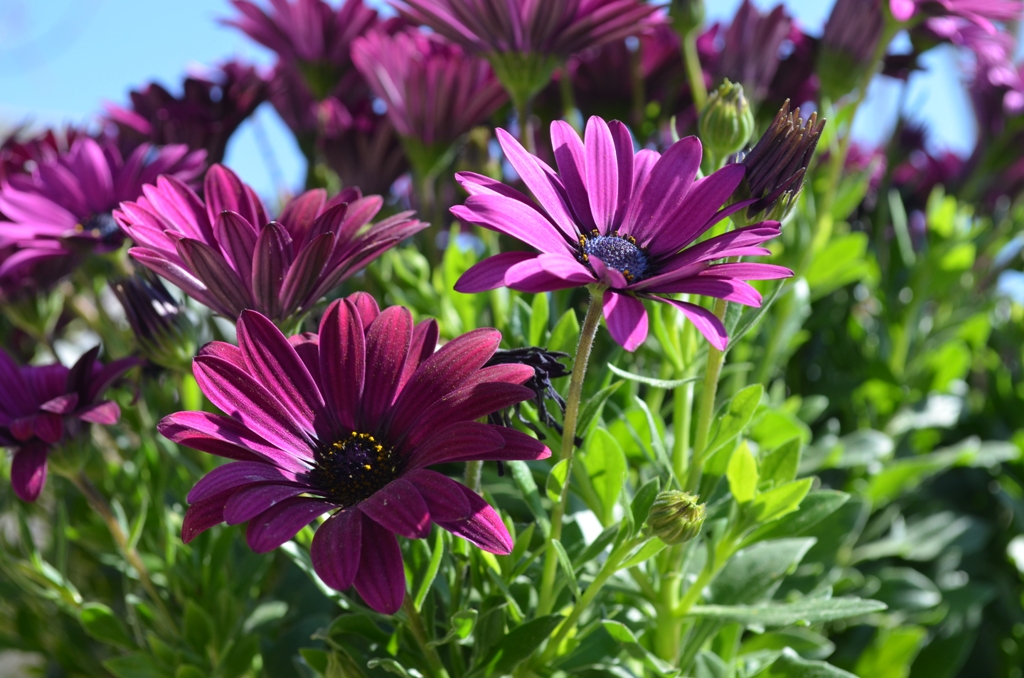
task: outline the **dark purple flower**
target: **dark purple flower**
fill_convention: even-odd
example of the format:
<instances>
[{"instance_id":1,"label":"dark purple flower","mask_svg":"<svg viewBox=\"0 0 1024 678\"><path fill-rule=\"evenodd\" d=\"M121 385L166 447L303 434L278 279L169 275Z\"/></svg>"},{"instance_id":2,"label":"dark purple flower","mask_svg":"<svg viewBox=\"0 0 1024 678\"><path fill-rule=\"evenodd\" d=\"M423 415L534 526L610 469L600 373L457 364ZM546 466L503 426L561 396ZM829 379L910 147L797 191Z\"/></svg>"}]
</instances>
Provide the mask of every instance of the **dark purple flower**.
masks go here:
<instances>
[{"instance_id":1,"label":"dark purple flower","mask_svg":"<svg viewBox=\"0 0 1024 678\"><path fill-rule=\"evenodd\" d=\"M530 99L548 83L554 67L571 55L583 50L639 33L648 25L664 22L663 16L656 21L650 19L658 8L641 0L476 0L389 0L404 16L414 22L422 24L473 52L486 56L501 81L517 104Z\"/></svg>"},{"instance_id":2,"label":"dark purple flower","mask_svg":"<svg viewBox=\"0 0 1024 678\"><path fill-rule=\"evenodd\" d=\"M907 21L919 12L932 17L958 17L969 20L990 33L995 33L995 28L992 22L1007 22L1019 20L1024 9L1024 4L1018 0L889 0L890 11L894 18L900 21Z\"/></svg>"},{"instance_id":3,"label":"dark purple flower","mask_svg":"<svg viewBox=\"0 0 1024 678\"><path fill-rule=\"evenodd\" d=\"M872 61L881 39L885 19L881 0L837 0L824 27L818 58L818 72L823 91L831 100L836 100L853 90L861 81L866 71L873 66Z\"/></svg>"},{"instance_id":4,"label":"dark purple flower","mask_svg":"<svg viewBox=\"0 0 1024 678\"><path fill-rule=\"evenodd\" d=\"M0 262L0 281L34 277L36 266L45 265L70 270L76 254L92 251L100 252L109 251L120 246L123 238L110 212L122 201L134 199L141 195L143 185L156 180L158 175L168 175L185 182L193 181L204 167L204 151L191 152L185 145L157 147L144 143L124 158L111 138L78 137L68 151L49 158L35 167L30 175L15 174L0 184L0 213L10 221L0 221L0 249L10 248L15 253Z\"/></svg>"},{"instance_id":5,"label":"dark purple flower","mask_svg":"<svg viewBox=\"0 0 1024 678\"><path fill-rule=\"evenodd\" d=\"M347 102L363 98L366 94L366 87L351 61L350 49L352 41L377 23L377 13L365 6L362 0L345 0L337 10L322 0L271 0L271 10L267 12L249 0L231 0L240 15L223 22L240 29L256 41L277 53L282 62L298 74L315 97L320 100L333 93Z\"/></svg>"},{"instance_id":6,"label":"dark purple flower","mask_svg":"<svg viewBox=\"0 0 1024 678\"><path fill-rule=\"evenodd\" d=\"M183 183L171 177L161 177L155 186L146 186L144 198L122 204L115 217L138 246L128 250L132 257L226 318L233 319L244 309L255 309L277 322L289 322L306 311L322 296L391 247L427 226L411 217L411 212L400 213L375 224L368 224L383 206L381 196L362 196L358 188L350 188L328 201L325 189L309 190L287 204L277 220L270 220L256 193L227 168L216 164L207 173L204 186L205 202Z\"/></svg>"},{"instance_id":7,"label":"dark purple flower","mask_svg":"<svg viewBox=\"0 0 1024 678\"><path fill-rule=\"evenodd\" d=\"M391 35L376 31L356 40L352 47L352 59L377 96L387 104L387 117L405 141L408 153L421 174L429 173L461 136L485 120L508 99L487 61L465 54L462 48L435 35L428 35L417 30L408 30Z\"/></svg>"},{"instance_id":8,"label":"dark purple flower","mask_svg":"<svg viewBox=\"0 0 1024 678\"><path fill-rule=\"evenodd\" d=\"M794 21L781 4L767 13L762 13L748 0L744 0L723 37L723 47L716 71L717 79L728 79L742 85L745 93L756 103L762 101L768 94L771 83L779 67L782 56L781 49L783 44L790 36Z\"/></svg>"},{"instance_id":9,"label":"dark purple flower","mask_svg":"<svg viewBox=\"0 0 1024 678\"><path fill-rule=\"evenodd\" d=\"M34 136L26 136L24 127L16 128L6 136L0 144L0 183L9 177L18 174L29 174L40 164L51 161L67 151L76 138L85 134L74 127L68 126L62 133L49 129Z\"/></svg>"},{"instance_id":10,"label":"dark purple flower","mask_svg":"<svg viewBox=\"0 0 1024 678\"><path fill-rule=\"evenodd\" d=\"M23 501L35 501L42 490L47 477L47 458L53 446L78 435L87 423L111 425L119 420L120 410L116 402L99 400L106 389L139 361L134 358L121 359L104 366L95 360L100 350L96 347L85 353L71 369L59 364L19 367L4 350L0 349L0 430L0 447L12 448L14 454L11 471L12 488Z\"/></svg>"},{"instance_id":11,"label":"dark purple flower","mask_svg":"<svg viewBox=\"0 0 1024 678\"><path fill-rule=\"evenodd\" d=\"M216 163L222 160L230 137L240 125L266 99L266 82L252 65L231 61L205 73L192 75L184 80L181 96L176 96L157 83L151 83L142 90L130 92L131 105L128 109L111 104L107 106L107 117L117 127L119 142L135 147L145 142L157 144L184 144L195 150L204 149L207 153L207 162Z\"/></svg>"},{"instance_id":12,"label":"dark purple flower","mask_svg":"<svg viewBox=\"0 0 1024 678\"><path fill-rule=\"evenodd\" d=\"M379 612L393 613L401 606L406 591L402 557L395 534L412 539L428 536L432 522L492 553L509 554L513 543L498 514L474 491L426 467L443 462L529 460L547 458L551 452L538 440L511 429L475 422L480 417L531 398L534 392L520 384L533 377L533 369L523 365L484 367L502 338L496 330L480 329L457 338L435 351L439 330L432 319L414 326L410 312L401 306L380 311L370 295L360 293L330 304L317 334L286 338L266 317L248 310L238 320L238 347L216 341L203 349L195 360L194 373L202 391L228 416L201 412L180 412L166 417L158 426L162 434L177 443L234 460L205 475L190 492L181 536L185 542L218 523L248 523L246 538L252 550L262 553L274 550L324 513L332 513L317 529L310 549L314 568L327 585L342 591L353 585L368 605Z\"/></svg>"},{"instance_id":13,"label":"dark purple flower","mask_svg":"<svg viewBox=\"0 0 1024 678\"><path fill-rule=\"evenodd\" d=\"M697 239L725 217L746 206L744 202L720 210L744 177L743 165L730 165L695 183L701 159L701 143L693 136L671 145L663 155L645 149L635 153L630 133L622 123L591 117L583 141L565 121L552 122L551 135L558 172L525 151L513 137L500 128L496 133L508 160L535 197L540 206L515 189L482 175L464 172L456 176L471 197L451 210L458 219L505 233L541 252L502 252L475 265L460 278L454 289L468 293L503 287L534 293L596 284L603 288L604 316L613 339L632 352L647 338L648 322L642 298L670 304L685 314L714 346L723 350L727 343L726 329L715 315L700 305L659 295L682 293L714 297L758 307L762 296L744 280L776 279L793 275L788 269L764 263L710 263L728 257L770 254L761 244L779 234L779 222L763 222L695 243Z\"/></svg>"}]
</instances>

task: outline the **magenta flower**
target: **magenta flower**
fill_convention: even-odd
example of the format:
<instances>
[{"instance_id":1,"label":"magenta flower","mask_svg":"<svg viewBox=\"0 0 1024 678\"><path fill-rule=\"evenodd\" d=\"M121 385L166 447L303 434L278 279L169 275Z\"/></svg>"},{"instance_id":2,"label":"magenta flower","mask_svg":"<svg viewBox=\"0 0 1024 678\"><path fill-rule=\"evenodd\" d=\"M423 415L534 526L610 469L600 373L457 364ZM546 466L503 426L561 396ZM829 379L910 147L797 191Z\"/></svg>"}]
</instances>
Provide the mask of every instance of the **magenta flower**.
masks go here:
<instances>
[{"instance_id":1,"label":"magenta flower","mask_svg":"<svg viewBox=\"0 0 1024 678\"><path fill-rule=\"evenodd\" d=\"M0 262L0 279L32 278L40 264L71 270L76 253L109 251L120 246L123 238L110 212L123 200L131 200L141 195L143 185L162 174L173 176L182 181L193 181L204 167L204 151L190 152L186 146L177 145L158 147L142 144L125 159L111 138L78 137L68 150L37 165L30 175L16 174L8 177L0 186L0 213L10 221L0 221L0 249L10 248L14 253Z\"/></svg>"},{"instance_id":2,"label":"magenta flower","mask_svg":"<svg viewBox=\"0 0 1024 678\"><path fill-rule=\"evenodd\" d=\"M59 364L19 367L6 352L0 349L0 433L0 447L13 448L11 479L14 492L24 501L35 501L44 487L47 474L47 459L52 447L64 440L76 437L87 423L111 425L118 421L121 412L115 402L98 400L105 390L140 360L133 358L122 359L103 366L96 360L99 350L97 346L84 354L71 369Z\"/></svg>"},{"instance_id":3,"label":"magenta flower","mask_svg":"<svg viewBox=\"0 0 1024 678\"><path fill-rule=\"evenodd\" d=\"M771 12L762 13L748 0L744 0L724 35L723 46L715 74L720 79L725 78L743 85L744 93L757 102L762 101L768 94L782 58L781 49L783 42L791 37L794 22L783 5L776 6Z\"/></svg>"},{"instance_id":4,"label":"magenta flower","mask_svg":"<svg viewBox=\"0 0 1024 678\"><path fill-rule=\"evenodd\" d=\"M779 222L762 222L693 244L711 227L748 203L742 202L720 210L744 177L743 165L730 165L695 183L702 155L700 142L693 136L671 145L663 155L647 149L635 153L630 135L624 124L591 117L583 141L565 121L552 122L551 135L558 172L525 151L511 135L500 129L496 133L510 163L536 198L539 206L511 187L473 172L456 175L471 197L450 211L458 218L514 237L537 249L540 253L518 251L497 254L471 267L456 284L455 290L469 294L504 286L524 292L537 293L597 283L603 290L604 317L612 337L627 350L633 351L647 338L648 322L642 298L667 303L682 311L714 346L724 350L728 339L722 322L705 307L660 295L682 293L709 296L758 307L762 296L744 280L776 279L793 275L784 267L753 263L711 263L729 257L770 254L761 244L779 234Z\"/></svg>"},{"instance_id":5,"label":"magenta flower","mask_svg":"<svg viewBox=\"0 0 1024 678\"><path fill-rule=\"evenodd\" d=\"M332 93L348 101L362 99L366 92L366 86L352 64L350 50L352 41L377 23L377 13L363 4L362 0L345 0L337 10L322 0L271 0L271 10L267 12L249 0L231 0L241 16L223 21L225 24L237 27L257 42L276 52L283 62L300 73L305 83L317 99L322 99Z\"/></svg>"},{"instance_id":6,"label":"magenta flower","mask_svg":"<svg viewBox=\"0 0 1024 678\"><path fill-rule=\"evenodd\" d=\"M450 40L487 57L517 105L529 99L547 84L557 63L582 50L639 33L654 22L649 18L657 11L657 6L637 0L473 0L389 0L409 20L428 26Z\"/></svg>"},{"instance_id":7,"label":"magenta flower","mask_svg":"<svg viewBox=\"0 0 1024 678\"><path fill-rule=\"evenodd\" d=\"M253 551L264 553L279 547L322 514L332 513L317 529L310 549L314 568L327 585L342 591L353 585L371 608L390 615L400 607L405 595L404 568L396 536L426 538L432 522L492 553L508 554L513 541L497 513L472 490L426 467L437 463L476 460L529 460L547 458L551 452L538 440L514 430L474 421L535 396L522 384L534 376L534 369L525 365L484 366L497 349L501 336L493 329L479 329L451 341L435 352L439 329L432 319L414 326L410 312L401 306L380 311L371 297L362 292L329 305L318 334L286 338L266 317L248 310L238 319L238 347L216 341L202 349L193 366L201 390L228 416L201 412L180 412L166 417L158 426L162 434L177 443L234 460L205 475L190 492L181 536L185 542L218 523L248 523L246 538Z\"/></svg>"},{"instance_id":8,"label":"magenta flower","mask_svg":"<svg viewBox=\"0 0 1024 678\"><path fill-rule=\"evenodd\" d=\"M244 309L255 309L277 322L290 322L310 308L320 297L390 248L427 225L410 218L411 212L399 213L377 224L368 224L384 203L380 196L363 197L357 188L349 188L329 201L324 189L309 190L288 203L277 220L271 221L257 195L228 168L215 164L207 173L204 186L205 202L183 183L171 177L162 177L136 202L123 203L114 216L138 246L128 250L132 257L224 317L235 319Z\"/></svg>"},{"instance_id":9,"label":"magenta flower","mask_svg":"<svg viewBox=\"0 0 1024 678\"><path fill-rule=\"evenodd\" d=\"M992 22L1006 22L1019 20L1024 10L1024 4L1018 0L889 0L889 6L892 16L899 21L908 21L920 12L928 16L937 17L962 17L980 26L990 33L995 33L995 28Z\"/></svg>"},{"instance_id":10,"label":"magenta flower","mask_svg":"<svg viewBox=\"0 0 1024 678\"><path fill-rule=\"evenodd\" d=\"M217 163L223 159L228 140L238 127L266 99L266 83L253 66L232 60L207 73L191 75L184 80L181 96L176 96L157 83L151 83L140 91L131 91L131 108L124 108L111 104L107 106L107 117L118 128L118 140L134 147L145 142L160 144L182 143L195 150L206 149L208 162Z\"/></svg>"},{"instance_id":11,"label":"magenta flower","mask_svg":"<svg viewBox=\"0 0 1024 678\"><path fill-rule=\"evenodd\" d=\"M464 53L463 49L434 35L427 35L415 29L390 36L380 31L372 32L352 43L352 59L377 96L387 104L387 116L406 143L407 152L422 175L436 170L435 166L461 136L485 120L506 101L505 92L486 61Z\"/></svg>"}]
</instances>

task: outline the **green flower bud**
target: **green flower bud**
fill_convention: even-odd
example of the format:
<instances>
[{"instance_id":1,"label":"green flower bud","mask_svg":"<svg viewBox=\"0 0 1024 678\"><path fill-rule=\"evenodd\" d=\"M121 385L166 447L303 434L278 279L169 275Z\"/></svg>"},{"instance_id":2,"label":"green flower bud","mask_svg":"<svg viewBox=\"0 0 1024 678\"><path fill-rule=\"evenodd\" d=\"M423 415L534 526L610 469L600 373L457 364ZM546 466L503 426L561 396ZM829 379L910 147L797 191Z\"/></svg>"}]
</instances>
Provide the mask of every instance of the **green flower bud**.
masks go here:
<instances>
[{"instance_id":1,"label":"green flower bud","mask_svg":"<svg viewBox=\"0 0 1024 678\"><path fill-rule=\"evenodd\" d=\"M754 120L753 113L743 91L742 85L725 80L709 97L699 119L700 138L705 147L720 158L737 152L747 144L754 130Z\"/></svg>"},{"instance_id":2,"label":"green flower bud","mask_svg":"<svg viewBox=\"0 0 1024 678\"><path fill-rule=\"evenodd\" d=\"M704 0L672 0L669 6L669 13L675 31L683 38L703 25L705 14Z\"/></svg>"},{"instance_id":3,"label":"green flower bud","mask_svg":"<svg viewBox=\"0 0 1024 678\"><path fill-rule=\"evenodd\" d=\"M677 544L692 540L699 534L706 516L705 505L697 503L699 497L685 492L669 490L659 493L651 507L647 519L647 531L668 544Z\"/></svg>"},{"instance_id":4,"label":"green flower bud","mask_svg":"<svg viewBox=\"0 0 1024 678\"><path fill-rule=\"evenodd\" d=\"M158 279L147 270L140 274L113 282L111 287L125 310L126 317L135 335L139 349L149 360L168 369L188 371L197 347L196 329L185 314L184 310Z\"/></svg>"}]
</instances>

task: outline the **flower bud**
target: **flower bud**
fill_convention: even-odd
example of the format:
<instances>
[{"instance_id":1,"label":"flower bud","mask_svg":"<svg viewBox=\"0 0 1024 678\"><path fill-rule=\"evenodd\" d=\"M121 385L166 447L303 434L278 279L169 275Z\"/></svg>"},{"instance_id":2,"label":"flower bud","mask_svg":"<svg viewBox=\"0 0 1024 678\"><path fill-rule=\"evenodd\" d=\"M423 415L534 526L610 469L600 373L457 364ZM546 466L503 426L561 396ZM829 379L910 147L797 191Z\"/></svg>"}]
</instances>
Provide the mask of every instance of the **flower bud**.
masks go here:
<instances>
[{"instance_id":1,"label":"flower bud","mask_svg":"<svg viewBox=\"0 0 1024 678\"><path fill-rule=\"evenodd\" d=\"M865 75L866 71L874 66L872 62L883 30L884 19L881 0L837 0L826 23L821 40L817 69L823 95L834 101L855 89Z\"/></svg>"},{"instance_id":2,"label":"flower bud","mask_svg":"<svg viewBox=\"0 0 1024 678\"><path fill-rule=\"evenodd\" d=\"M647 528L652 535L657 537L667 544L677 544L692 540L699 534L706 516L705 505L697 503L697 496L685 492L668 490L658 494L650 509L647 519Z\"/></svg>"},{"instance_id":3,"label":"flower bud","mask_svg":"<svg viewBox=\"0 0 1024 678\"><path fill-rule=\"evenodd\" d=\"M788 215L799 196L803 183L803 179L825 124L824 120L819 121L816 113L812 113L806 121L800 118L800 109L790 112L788 99L769 127L749 153L740 160L747 170L744 179L734 195L734 201L756 200L746 209L734 214L732 218L738 227L766 220L782 221Z\"/></svg>"},{"instance_id":4,"label":"flower bud","mask_svg":"<svg viewBox=\"0 0 1024 678\"><path fill-rule=\"evenodd\" d=\"M705 16L705 9L703 0L671 0L669 7L669 13L675 31L683 38L702 26Z\"/></svg>"},{"instance_id":5,"label":"flower bud","mask_svg":"<svg viewBox=\"0 0 1024 678\"><path fill-rule=\"evenodd\" d=\"M754 130L754 120L753 113L740 85L726 80L709 97L699 119L699 129L701 140L705 147L720 158L738 151L747 144Z\"/></svg>"},{"instance_id":6,"label":"flower bud","mask_svg":"<svg viewBox=\"0 0 1024 678\"><path fill-rule=\"evenodd\" d=\"M125 311L127 320L135 335L140 351L153 362L169 369L188 370L197 347L196 331L180 304L170 294L157 277L147 270L134 276L116 281L111 286Z\"/></svg>"}]
</instances>

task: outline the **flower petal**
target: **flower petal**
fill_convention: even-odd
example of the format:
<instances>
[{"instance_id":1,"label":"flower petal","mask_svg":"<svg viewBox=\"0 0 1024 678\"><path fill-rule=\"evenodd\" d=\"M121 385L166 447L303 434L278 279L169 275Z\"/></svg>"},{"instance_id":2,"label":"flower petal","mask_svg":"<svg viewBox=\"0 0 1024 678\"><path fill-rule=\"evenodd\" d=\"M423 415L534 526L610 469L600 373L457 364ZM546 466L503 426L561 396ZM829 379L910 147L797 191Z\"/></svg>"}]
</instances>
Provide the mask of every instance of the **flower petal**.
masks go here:
<instances>
[{"instance_id":1,"label":"flower petal","mask_svg":"<svg viewBox=\"0 0 1024 678\"><path fill-rule=\"evenodd\" d=\"M697 137L687 137L670 146L651 169L646 181L634 195L631 206L620 230L621 234L634 236L641 246L647 247L652 238L665 224L669 217L675 213L692 186L701 161L701 146Z\"/></svg>"},{"instance_id":2,"label":"flower petal","mask_svg":"<svg viewBox=\"0 0 1024 678\"><path fill-rule=\"evenodd\" d=\"M366 358L365 340L361 316L351 301L344 299L332 303L321 321L319 339L320 372L323 386L323 395L330 415L337 424L348 429L355 429L363 389Z\"/></svg>"},{"instance_id":3,"label":"flower petal","mask_svg":"<svg viewBox=\"0 0 1024 678\"><path fill-rule=\"evenodd\" d=\"M240 461L263 461L293 472L302 472L308 470L314 460L310 449L281 450L257 435L246 425L230 417L206 412L178 412L167 416L157 426L158 431L165 437L178 444L219 456Z\"/></svg>"},{"instance_id":4,"label":"flower petal","mask_svg":"<svg viewBox=\"0 0 1024 678\"><path fill-rule=\"evenodd\" d=\"M187 500L190 504L220 493L245 485L256 483L276 483L297 482L296 476L273 465L261 462L254 462L240 461L222 465L215 468L200 479L187 495Z\"/></svg>"},{"instance_id":5,"label":"flower petal","mask_svg":"<svg viewBox=\"0 0 1024 678\"><path fill-rule=\"evenodd\" d=\"M760 293L747 283L741 280L726 278L696 276L660 286L657 291L661 293L680 293L695 294L717 298L754 307L759 307L762 300Z\"/></svg>"},{"instance_id":6,"label":"flower petal","mask_svg":"<svg viewBox=\"0 0 1024 678\"><path fill-rule=\"evenodd\" d=\"M593 269L598 279L612 289L623 289L628 286L628 282L622 273L616 269L608 266L597 256L592 255L588 257L588 262Z\"/></svg>"},{"instance_id":7,"label":"flower petal","mask_svg":"<svg viewBox=\"0 0 1024 678\"><path fill-rule=\"evenodd\" d=\"M610 289L604 291L603 302L603 311L607 327L613 339L628 351L633 352L646 339L648 331L648 321L646 309L641 301L631 295L619 293Z\"/></svg>"},{"instance_id":8,"label":"flower petal","mask_svg":"<svg viewBox=\"0 0 1024 678\"><path fill-rule=\"evenodd\" d=\"M509 268L525 261L534 259L538 256L535 252L515 251L500 253L487 258L472 266L459 278L454 287L455 291L468 294L496 289L505 285L505 277Z\"/></svg>"},{"instance_id":9,"label":"flower petal","mask_svg":"<svg viewBox=\"0 0 1024 678\"><path fill-rule=\"evenodd\" d=\"M361 512L353 508L339 510L316 530L310 549L310 554L313 566L317 574L327 585L336 590L344 590L352 587L360 563L363 518Z\"/></svg>"},{"instance_id":10,"label":"flower petal","mask_svg":"<svg viewBox=\"0 0 1024 678\"><path fill-rule=\"evenodd\" d=\"M657 296L651 296L647 298L669 304L675 307L685 315L709 342L713 346L720 351L724 351L728 344L728 337L724 326L719 318L708 309L695 304Z\"/></svg>"},{"instance_id":11,"label":"flower petal","mask_svg":"<svg viewBox=\"0 0 1024 678\"><path fill-rule=\"evenodd\" d=\"M587 163L587 151L577 132L566 122L557 119L551 123L551 140L559 175L565 188L568 200L577 221L583 231L589 232L598 228L594 220L586 181Z\"/></svg>"},{"instance_id":12,"label":"flower petal","mask_svg":"<svg viewBox=\"0 0 1024 678\"><path fill-rule=\"evenodd\" d=\"M744 280L767 280L788 278L793 276L793 271L785 267L776 265L748 262L737 262L712 265L700 272L701 276L732 278Z\"/></svg>"},{"instance_id":13,"label":"flower petal","mask_svg":"<svg viewBox=\"0 0 1024 678\"><path fill-rule=\"evenodd\" d=\"M477 195L468 197L465 203L451 208L450 212L462 221L479 225L513 237L543 252L564 252L572 250L566 238L535 206L525 204L515 199L499 195Z\"/></svg>"},{"instance_id":14,"label":"flower petal","mask_svg":"<svg viewBox=\"0 0 1024 678\"><path fill-rule=\"evenodd\" d=\"M379 524L390 531L408 538L426 538L430 531L430 514L426 503L414 485L403 478L397 478L357 505L360 510Z\"/></svg>"},{"instance_id":15,"label":"flower petal","mask_svg":"<svg viewBox=\"0 0 1024 678\"><path fill-rule=\"evenodd\" d=\"M191 504L186 511L182 524L181 535L183 543L188 544L198 535L214 526L223 522L223 512L225 503L231 496L234 490L231 490Z\"/></svg>"},{"instance_id":16,"label":"flower petal","mask_svg":"<svg viewBox=\"0 0 1024 678\"><path fill-rule=\"evenodd\" d=\"M478 495L467 487L457 484L459 489L471 505L471 516L465 520L448 522L437 521L441 527L458 536L463 538L484 550L494 554L506 555L510 553L514 544L503 522L491 506Z\"/></svg>"},{"instance_id":17,"label":"flower petal","mask_svg":"<svg viewBox=\"0 0 1024 678\"><path fill-rule=\"evenodd\" d=\"M299 497L295 497L281 502L251 520L247 526L246 539L250 547L257 553L266 553L275 549L294 537L297 533L329 508L322 500Z\"/></svg>"},{"instance_id":18,"label":"flower petal","mask_svg":"<svg viewBox=\"0 0 1024 678\"><path fill-rule=\"evenodd\" d=\"M357 591L369 607L381 613L392 614L400 608L406 594L405 575L401 552L395 535L363 515L361 534L360 561L354 584Z\"/></svg>"},{"instance_id":19,"label":"flower petal","mask_svg":"<svg viewBox=\"0 0 1024 678\"><path fill-rule=\"evenodd\" d=\"M246 292L248 287L231 267L220 253L201 241L185 238L178 241L177 248L179 255L188 265L191 270L204 284L208 293L217 299L221 307L230 311L232 318L244 309L253 305Z\"/></svg>"},{"instance_id":20,"label":"flower petal","mask_svg":"<svg viewBox=\"0 0 1024 678\"><path fill-rule=\"evenodd\" d=\"M224 522L231 526L251 520L287 500L309 491L309 488L294 485L272 484L261 483L237 488L225 504L223 514ZM331 508L325 503L324 511Z\"/></svg>"},{"instance_id":21,"label":"flower petal","mask_svg":"<svg viewBox=\"0 0 1024 678\"><path fill-rule=\"evenodd\" d=\"M383 417L394 400L398 383L410 346L413 322L410 311L400 306L391 306L384 310L371 324L366 332L366 372L373 377L366 381L360 407L360 421L364 431L379 432Z\"/></svg>"},{"instance_id":22,"label":"flower petal","mask_svg":"<svg viewBox=\"0 0 1024 678\"><path fill-rule=\"evenodd\" d=\"M526 151L512 135L499 128L496 132L496 136L509 162L540 204L553 223L565 237L574 240L579 231L566 202L565 192L553 170L540 159Z\"/></svg>"},{"instance_id":23,"label":"flower petal","mask_svg":"<svg viewBox=\"0 0 1024 678\"><path fill-rule=\"evenodd\" d=\"M610 128L604 120L595 115L588 119L585 132L586 172L587 193L591 211L598 230L602 235L609 233L612 228L616 209L619 203L619 170L615 146ZM632 153L630 153L629 165L632 170Z\"/></svg>"},{"instance_id":24,"label":"flower petal","mask_svg":"<svg viewBox=\"0 0 1024 678\"><path fill-rule=\"evenodd\" d=\"M510 288L525 292L536 293L581 286L595 281L596 277L585 267L574 259L563 254L549 254L545 253L509 268L505 276L505 284Z\"/></svg>"},{"instance_id":25,"label":"flower petal","mask_svg":"<svg viewBox=\"0 0 1024 678\"><path fill-rule=\"evenodd\" d=\"M28 502L33 502L37 499L45 484L47 475L47 465L48 447L40 443L34 443L15 450L11 468L11 478L12 488L17 496L22 500Z\"/></svg>"},{"instance_id":26,"label":"flower petal","mask_svg":"<svg viewBox=\"0 0 1024 678\"><path fill-rule=\"evenodd\" d=\"M649 255L655 257L674 253L695 240L706 230L709 221L740 184L745 174L745 167L739 163L726 166L705 178L695 182L676 211L668 217L659 230L651 234L649 242Z\"/></svg>"},{"instance_id":27,"label":"flower petal","mask_svg":"<svg viewBox=\"0 0 1024 678\"><path fill-rule=\"evenodd\" d=\"M283 226L274 221L263 227L257 239L252 274L253 299L257 310L271 318L278 318L282 311L278 294L282 288L286 271L292 260L292 243L291 238Z\"/></svg>"},{"instance_id":28,"label":"flower petal","mask_svg":"<svg viewBox=\"0 0 1024 678\"><path fill-rule=\"evenodd\" d=\"M425 469L419 469L409 473L405 476L418 490L429 508L431 519L435 522L453 522L468 519L472 513L472 507L461 490L457 482L437 472Z\"/></svg>"}]
</instances>

